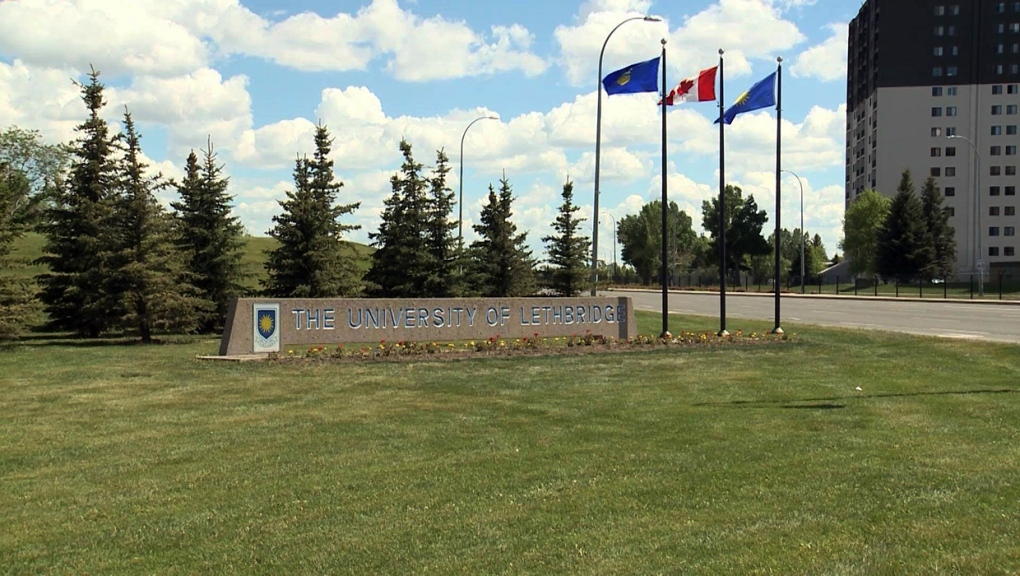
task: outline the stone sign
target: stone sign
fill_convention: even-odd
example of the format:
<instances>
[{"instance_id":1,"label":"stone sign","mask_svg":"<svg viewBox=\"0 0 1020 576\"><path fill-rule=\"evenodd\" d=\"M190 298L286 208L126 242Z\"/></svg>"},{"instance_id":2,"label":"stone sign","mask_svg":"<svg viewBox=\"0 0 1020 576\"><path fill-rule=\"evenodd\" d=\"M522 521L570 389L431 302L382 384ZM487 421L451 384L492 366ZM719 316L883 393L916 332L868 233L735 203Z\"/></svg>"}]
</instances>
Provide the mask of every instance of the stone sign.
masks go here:
<instances>
[{"instance_id":1,"label":"stone sign","mask_svg":"<svg viewBox=\"0 0 1020 576\"><path fill-rule=\"evenodd\" d=\"M392 341L447 341L474 340L492 337L504 338L568 336L590 334L624 339L636 336L636 327L630 297L596 297L550 298L387 299L281 299L247 298L236 299L229 308L220 348L220 356L229 356L276 352L295 346Z\"/></svg>"}]
</instances>

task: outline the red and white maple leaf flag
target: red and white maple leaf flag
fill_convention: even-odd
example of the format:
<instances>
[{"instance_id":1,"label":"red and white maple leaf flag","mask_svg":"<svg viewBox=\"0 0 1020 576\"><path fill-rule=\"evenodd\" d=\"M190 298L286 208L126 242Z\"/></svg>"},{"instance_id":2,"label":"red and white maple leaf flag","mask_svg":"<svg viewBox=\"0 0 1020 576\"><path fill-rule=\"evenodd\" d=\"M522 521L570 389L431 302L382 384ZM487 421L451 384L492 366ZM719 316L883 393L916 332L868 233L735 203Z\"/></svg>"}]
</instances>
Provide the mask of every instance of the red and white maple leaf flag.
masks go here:
<instances>
[{"instance_id":1,"label":"red and white maple leaf flag","mask_svg":"<svg viewBox=\"0 0 1020 576\"><path fill-rule=\"evenodd\" d=\"M678 85L669 92L665 99L666 105L673 105L679 102L697 102L712 101L716 100L715 89L715 80L718 66L700 71L697 76L682 79Z\"/></svg>"}]
</instances>

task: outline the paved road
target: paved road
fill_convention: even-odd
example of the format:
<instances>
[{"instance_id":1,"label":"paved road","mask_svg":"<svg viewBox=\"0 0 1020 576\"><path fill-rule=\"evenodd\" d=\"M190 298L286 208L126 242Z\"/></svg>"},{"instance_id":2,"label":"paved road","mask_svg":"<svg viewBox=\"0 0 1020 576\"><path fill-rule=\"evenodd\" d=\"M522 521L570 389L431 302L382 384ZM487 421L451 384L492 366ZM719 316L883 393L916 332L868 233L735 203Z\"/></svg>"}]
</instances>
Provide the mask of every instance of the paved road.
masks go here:
<instances>
[{"instance_id":1,"label":"paved road","mask_svg":"<svg viewBox=\"0 0 1020 576\"><path fill-rule=\"evenodd\" d=\"M781 298L781 324L790 323L887 330L926 335L1020 343L1020 305L935 301L920 301L842 298L824 298L794 295L788 295ZM774 295L752 295L735 293L727 295L727 319L745 318L750 319L774 320ZM670 292L669 297L669 311L676 313L719 317L719 293L680 293ZM606 294L631 296L636 309L661 311L661 293L646 291L615 291Z\"/></svg>"}]
</instances>

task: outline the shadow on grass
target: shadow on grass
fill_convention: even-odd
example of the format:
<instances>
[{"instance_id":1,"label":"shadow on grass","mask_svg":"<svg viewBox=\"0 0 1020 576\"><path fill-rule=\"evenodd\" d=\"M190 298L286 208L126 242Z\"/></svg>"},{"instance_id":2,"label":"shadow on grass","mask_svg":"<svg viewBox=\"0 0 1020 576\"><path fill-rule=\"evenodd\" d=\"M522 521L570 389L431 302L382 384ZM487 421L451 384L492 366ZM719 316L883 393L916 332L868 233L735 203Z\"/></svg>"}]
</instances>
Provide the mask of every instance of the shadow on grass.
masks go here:
<instances>
[{"instance_id":1,"label":"shadow on grass","mask_svg":"<svg viewBox=\"0 0 1020 576\"><path fill-rule=\"evenodd\" d=\"M219 340L219 335L212 336L194 335L167 335L153 338L152 342L148 344L143 343L138 337L124 336L115 336L95 338L80 337L69 334L37 333L24 334L17 339L4 343L10 347L22 346L29 347L76 347L87 348L180 345L192 343L198 340L209 339Z\"/></svg>"},{"instance_id":2,"label":"shadow on grass","mask_svg":"<svg viewBox=\"0 0 1020 576\"><path fill-rule=\"evenodd\" d=\"M777 406L784 409L839 409L844 408L846 404L839 404L835 402L862 399L891 398L902 397L964 395L999 394L1011 394L1020 393L1020 389L985 389L983 390L942 391L899 393L858 394L850 396L822 398L768 400L737 400L726 402L710 402L696 403L691 406L700 407L764 407Z\"/></svg>"}]
</instances>

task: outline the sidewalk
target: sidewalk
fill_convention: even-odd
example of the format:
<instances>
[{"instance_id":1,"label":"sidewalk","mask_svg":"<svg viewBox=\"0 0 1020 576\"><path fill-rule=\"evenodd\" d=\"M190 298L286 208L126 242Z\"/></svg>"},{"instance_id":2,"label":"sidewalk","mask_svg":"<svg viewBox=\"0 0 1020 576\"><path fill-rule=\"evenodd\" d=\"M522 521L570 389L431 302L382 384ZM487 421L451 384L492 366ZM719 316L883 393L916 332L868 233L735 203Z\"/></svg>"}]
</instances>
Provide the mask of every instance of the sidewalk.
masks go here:
<instances>
[{"instance_id":1,"label":"sidewalk","mask_svg":"<svg viewBox=\"0 0 1020 576\"><path fill-rule=\"evenodd\" d=\"M921 302L990 305L1020 306L1020 299L1004 299L992 298L986 293L984 299L955 298L904 296L873 295L835 294L818 294L781 291L782 297L840 300L909 302ZM726 292L727 297L735 296L740 297L762 297L775 298L775 292L757 292L731 291ZM719 290L684 290L670 289L669 294L704 295L719 296ZM661 289L643 288L609 288L603 292L640 292L661 293Z\"/></svg>"}]
</instances>

